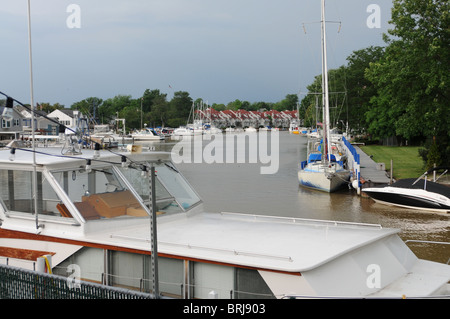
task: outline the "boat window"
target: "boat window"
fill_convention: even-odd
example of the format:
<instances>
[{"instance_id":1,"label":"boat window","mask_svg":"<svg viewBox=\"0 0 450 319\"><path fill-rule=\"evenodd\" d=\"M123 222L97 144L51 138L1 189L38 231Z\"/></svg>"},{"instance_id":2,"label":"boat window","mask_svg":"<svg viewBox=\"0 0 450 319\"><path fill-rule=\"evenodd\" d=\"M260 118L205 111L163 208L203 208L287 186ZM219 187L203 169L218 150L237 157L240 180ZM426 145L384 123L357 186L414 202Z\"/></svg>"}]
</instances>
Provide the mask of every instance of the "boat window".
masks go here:
<instances>
[{"instance_id":1,"label":"boat window","mask_svg":"<svg viewBox=\"0 0 450 319\"><path fill-rule=\"evenodd\" d=\"M3 181L0 184L0 190L1 202L5 210L12 212L17 212L29 214L33 214L35 213L33 196L32 171L6 170L0 170L0 179ZM37 181L36 192L37 211L40 216L54 216L61 217L62 215L59 205L61 200L52 187L45 176L42 172L37 172L36 177Z\"/></svg>"},{"instance_id":2,"label":"boat window","mask_svg":"<svg viewBox=\"0 0 450 319\"><path fill-rule=\"evenodd\" d=\"M111 166L107 167L99 167L91 170L81 169L66 171L56 171L51 173L64 191L68 196L85 220L93 220L109 218L138 217L146 217L149 215L130 190L126 188L125 184L114 171Z\"/></svg>"},{"instance_id":3,"label":"boat window","mask_svg":"<svg viewBox=\"0 0 450 319\"><path fill-rule=\"evenodd\" d=\"M170 193L174 195L180 205L186 210L194 205L200 201L200 199L196 193L174 166L168 163L164 163L156 167L157 172L157 176L163 185L167 188Z\"/></svg>"},{"instance_id":4,"label":"boat window","mask_svg":"<svg viewBox=\"0 0 450 319\"><path fill-rule=\"evenodd\" d=\"M201 200L199 198L180 173L173 166L168 163L155 164L155 171L157 178L155 182L156 194L156 202L158 213L171 213L185 211ZM146 203L148 203L150 194L149 179L141 177L141 171L139 170L129 168L127 169L121 168L121 171L134 188Z\"/></svg>"}]
</instances>

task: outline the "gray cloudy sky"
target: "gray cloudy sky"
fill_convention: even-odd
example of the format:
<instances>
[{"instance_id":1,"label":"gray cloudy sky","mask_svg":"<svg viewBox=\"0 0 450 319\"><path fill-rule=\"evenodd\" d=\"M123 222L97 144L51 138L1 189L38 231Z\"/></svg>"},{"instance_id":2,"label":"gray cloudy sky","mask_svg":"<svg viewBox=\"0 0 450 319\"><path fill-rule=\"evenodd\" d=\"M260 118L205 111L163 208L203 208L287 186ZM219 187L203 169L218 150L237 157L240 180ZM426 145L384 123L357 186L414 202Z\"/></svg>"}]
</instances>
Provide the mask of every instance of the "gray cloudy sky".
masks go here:
<instances>
[{"instance_id":1,"label":"gray cloudy sky","mask_svg":"<svg viewBox=\"0 0 450 319\"><path fill-rule=\"evenodd\" d=\"M226 103L236 100L278 102L288 94L300 94L313 81L313 77L321 72L320 55L320 0L101 0L31 0L34 95L35 102L61 103L68 107L73 103L91 96L107 99L119 94L130 95L134 98L140 97L146 89L159 89L171 98L176 91L187 91L193 99L202 98L210 103ZM331 22L327 26L329 68L334 68L346 63L345 59L351 52L373 45L383 45L382 36L389 27L392 0L327 0L327 21L341 21L341 27ZM0 0L0 91L26 103L30 103L27 19L27 0ZM372 13L366 10L372 3L380 7L380 28L368 28L367 19ZM80 20L68 20L79 23L80 28L70 28L67 21L76 11L66 11L71 4L78 5Z\"/></svg>"}]
</instances>

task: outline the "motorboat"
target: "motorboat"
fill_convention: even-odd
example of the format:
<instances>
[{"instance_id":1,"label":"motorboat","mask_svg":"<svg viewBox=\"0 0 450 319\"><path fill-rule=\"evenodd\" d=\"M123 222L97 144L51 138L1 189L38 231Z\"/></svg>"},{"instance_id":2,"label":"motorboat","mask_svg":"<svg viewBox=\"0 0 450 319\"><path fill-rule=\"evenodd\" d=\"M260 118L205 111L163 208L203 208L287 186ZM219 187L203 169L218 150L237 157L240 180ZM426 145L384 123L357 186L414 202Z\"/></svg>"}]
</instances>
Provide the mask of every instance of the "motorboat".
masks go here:
<instances>
[{"instance_id":1,"label":"motorboat","mask_svg":"<svg viewBox=\"0 0 450 319\"><path fill-rule=\"evenodd\" d=\"M289 129L289 133L294 134L299 134L300 128L299 130L300 121L297 119L292 119L290 122Z\"/></svg>"},{"instance_id":2,"label":"motorboat","mask_svg":"<svg viewBox=\"0 0 450 319\"><path fill-rule=\"evenodd\" d=\"M159 134L154 130L150 128L145 128L143 129L131 134L132 138L137 141L155 141L164 140L165 138L164 136Z\"/></svg>"},{"instance_id":3,"label":"motorboat","mask_svg":"<svg viewBox=\"0 0 450 319\"><path fill-rule=\"evenodd\" d=\"M427 180L428 174L435 170L442 169L442 167L430 169L417 179L411 178L399 180L390 185L378 187L363 188L362 191L375 201L383 204L421 210L450 213L450 186Z\"/></svg>"},{"instance_id":4,"label":"motorboat","mask_svg":"<svg viewBox=\"0 0 450 319\"><path fill-rule=\"evenodd\" d=\"M210 125L205 125L204 128L205 128L204 130L204 134L221 134L222 132L222 130L214 126Z\"/></svg>"},{"instance_id":5,"label":"motorboat","mask_svg":"<svg viewBox=\"0 0 450 319\"><path fill-rule=\"evenodd\" d=\"M255 128L256 127L251 126L246 128L243 130L247 133L255 133L259 131Z\"/></svg>"}]
</instances>

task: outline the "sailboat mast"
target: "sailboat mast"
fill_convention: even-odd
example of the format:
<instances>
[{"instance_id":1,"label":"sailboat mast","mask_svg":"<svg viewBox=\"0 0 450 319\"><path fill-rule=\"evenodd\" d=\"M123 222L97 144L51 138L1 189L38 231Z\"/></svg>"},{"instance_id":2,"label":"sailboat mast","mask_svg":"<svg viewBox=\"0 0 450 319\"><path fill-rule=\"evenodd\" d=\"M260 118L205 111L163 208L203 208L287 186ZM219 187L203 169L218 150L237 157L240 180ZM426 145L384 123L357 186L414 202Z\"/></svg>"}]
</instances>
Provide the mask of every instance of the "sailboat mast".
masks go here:
<instances>
[{"instance_id":1,"label":"sailboat mast","mask_svg":"<svg viewBox=\"0 0 450 319\"><path fill-rule=\"evenodd\" d=\"M331 148L330 135L329 107L329 99L328 82L327 59L326 33L325 8L325 0L321 0L321 22L322 54L322 77L323 97L324 113L323 117L324 133L324 156L331 162L331 157L330 152Z\"/></svg>"}]
</instances>

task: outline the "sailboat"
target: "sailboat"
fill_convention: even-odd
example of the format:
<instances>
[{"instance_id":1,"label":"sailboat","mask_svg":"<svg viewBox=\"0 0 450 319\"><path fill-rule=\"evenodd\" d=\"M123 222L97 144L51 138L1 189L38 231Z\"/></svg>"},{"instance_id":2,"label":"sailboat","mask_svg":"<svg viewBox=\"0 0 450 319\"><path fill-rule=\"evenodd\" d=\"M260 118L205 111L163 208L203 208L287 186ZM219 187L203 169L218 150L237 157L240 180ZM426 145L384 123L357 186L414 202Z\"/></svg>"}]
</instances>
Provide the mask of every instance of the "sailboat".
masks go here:
<instances>
[{"instance_id":1,"label":"sailboat","mask_svg":"<svg viewBox=\"0 0 450 319\"><path fill-rule=\"evenodd\" d=\"M191 112L188 119L188 124L185 126L181 126L175 129L173 132L172 138L174 139L178 139L182 138L186 136L190 137L191 136L203 135L203 121L200 117L200 119L196 119L195 112L195 103L193 103L192 106ZM193 121L194 122L190 123L191 113L193 117Z\"/></svg>"},{"instance_id":2,"label":"sailboat","mask_svg":"<svg viewBox=\"0 0 450 319\"><path fill-rule=\"evenodd\" d=\"M350 177L350 171L344 168L343 163L336 160L331 151L330 117L329 112L329 99L328 82L326 36L325 17L325 0L322 0L321 9L321 26L322 48L322 74L323 114L323 136L321 148L321 153L316 153L308 154L308 160L302 162L298 175L300 185L311 188L327 192L333 192L346 185Z\"/></svg>"}]
</instances>

